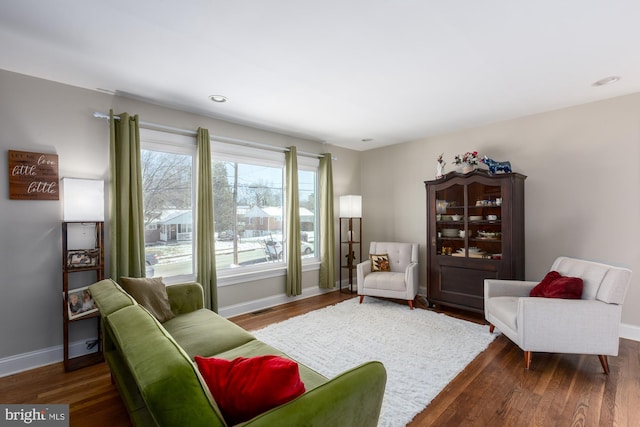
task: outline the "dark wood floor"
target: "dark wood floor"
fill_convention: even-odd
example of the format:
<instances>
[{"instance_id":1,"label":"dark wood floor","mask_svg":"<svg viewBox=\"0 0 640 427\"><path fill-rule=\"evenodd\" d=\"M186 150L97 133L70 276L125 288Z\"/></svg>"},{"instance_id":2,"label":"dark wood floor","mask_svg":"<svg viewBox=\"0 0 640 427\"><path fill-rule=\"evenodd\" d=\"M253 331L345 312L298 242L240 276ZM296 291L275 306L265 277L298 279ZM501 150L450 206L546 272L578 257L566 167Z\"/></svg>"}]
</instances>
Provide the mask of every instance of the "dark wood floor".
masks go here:
<instances>
[{"instance_id":1,"label":"dark wood floor","mask_svg":"<svg viewBox=\"0 0 640 427\"><path fill-rule=\"evenodd\" d=\"M610 376L604 375L597 356L565 355L534 353L531 370L524 370L522 351L501 335L443 390L409 425L420 426L640 426L640 342L621 339L620 356L610 358ZM62 363L58 363L0 379L0 403L17 404L45 404L70 403L70 426L131 426L125 409L110 379L108 369L104 363L65 374ZM231 319L249 331L352 297L335 292ZM461 311L440 310L450 315L481 323L483 319L477 315ZM423 300L417 304L420 309L427 309ZM416 345L426 345L417 338Z\"/></svg>"}]
</instances>

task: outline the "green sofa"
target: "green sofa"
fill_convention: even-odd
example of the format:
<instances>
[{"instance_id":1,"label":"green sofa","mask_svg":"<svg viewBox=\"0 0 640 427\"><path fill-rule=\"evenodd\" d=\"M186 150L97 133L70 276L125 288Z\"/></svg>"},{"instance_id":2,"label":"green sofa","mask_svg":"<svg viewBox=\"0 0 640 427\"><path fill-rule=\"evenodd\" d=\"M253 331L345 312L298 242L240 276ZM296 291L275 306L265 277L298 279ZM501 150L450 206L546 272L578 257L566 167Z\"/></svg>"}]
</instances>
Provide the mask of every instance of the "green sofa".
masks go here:
<instances>
[{"instance_id":1,"label":"green sofa","mask_svg":"<svg viewBox=\"0 0 640 427\"><path fill-rule=\"evenodd\" d=\"M133 423L138 426L227 426L193 360L196 355L229 359L267 355L287 356L280 351L258 340L245 330L203 306L203 290L199 283L172 284L166 287L171 309L176 316L162 324L110 278L93 284L89 288L101 315L103 327L103 350L113 378ZM380 362L372 361L354 368L332 379L328 379L302 364L298 364L301 378L305 385L305 393L293 400L259 415L240 425L255 426L376 426L379 415L386 381L386 371Z\"/></svg>"}]
</instances>

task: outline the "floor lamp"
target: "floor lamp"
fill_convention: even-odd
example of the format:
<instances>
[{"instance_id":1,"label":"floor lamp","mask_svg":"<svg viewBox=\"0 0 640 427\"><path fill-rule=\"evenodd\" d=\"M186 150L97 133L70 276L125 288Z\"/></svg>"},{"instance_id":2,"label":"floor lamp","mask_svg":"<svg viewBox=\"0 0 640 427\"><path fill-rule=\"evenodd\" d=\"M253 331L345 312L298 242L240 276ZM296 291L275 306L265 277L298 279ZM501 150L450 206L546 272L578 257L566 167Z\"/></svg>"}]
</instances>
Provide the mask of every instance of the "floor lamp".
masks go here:
<instances>
[{"instance_id":1,"label":"floor lamp","mask_svg":"<svg viewBox=\"0 0 640 427\"><path fill-rule=\"evenodd\" d=\"M349 292L353 292L353 272L356 267L354 246L358 245L359 251L358 262L362 261L362 197L359 195L346 195L340 197L340 261L341 265L340 272L340 291L342 291L342 273L343 269L347 269L348 273ZM343 236L343 222L347 222L347 229L346 240ZM357 236L354 232L354 219L358 221ZM343 256L343 250L346 246L347 254Z\"/></svg>"}]
</instances>

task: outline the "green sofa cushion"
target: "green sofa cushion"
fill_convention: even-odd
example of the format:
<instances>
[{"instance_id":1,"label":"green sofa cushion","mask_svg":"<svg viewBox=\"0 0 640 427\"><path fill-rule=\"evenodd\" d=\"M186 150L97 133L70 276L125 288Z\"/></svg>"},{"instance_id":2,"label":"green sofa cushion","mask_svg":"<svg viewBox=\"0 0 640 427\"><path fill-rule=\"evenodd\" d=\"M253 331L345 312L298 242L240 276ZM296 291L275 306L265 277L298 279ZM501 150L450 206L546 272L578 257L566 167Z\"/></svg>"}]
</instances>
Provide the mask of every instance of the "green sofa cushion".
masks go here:
<instances>
[{"instance_id":1,"label":"green sofa cushion","mask_svg":"<svg viewBox=\"0 0 640 427\"><path fill-rule=\"evenodd\" d=\"M208 426L224 426L225 424L210 396L208 391L201 381L196 366L167 333L159 322L139 304L121 309L107 317L107 321L129 369L135 377L139 389L150 411L158 425L175 426L182 425L191 427ZM185 406L190 411L184 411Z\"/></svg>"},{"instance_id":2,"label":"green sofa cushion","mask_svg":"<svg viewBox=\"0 0 640 427\"><path fill-rule=\"evenodd\" d=\"M207 309L201 309L191 312L182 314L163 323L163 326L188 355L193 359L196 355L208 357L244 344L255 339L251 334L230 321Z\"/></svg>"},{"instance_id":3,"label":"green sofa cushion","mask_svg":"<svg viewBox=\"0 0 640 427\"><path fill-rule=\"evenodd\" d=\"M105 317L116 311L117 311L124 307L137 304L135 300L128 294L115 282L111 279L105 279L89 286L89 290L102 316Z\"/></svg>"},{"instance_id":4,"label":"green sofa cushion","mask_svg":"<svg viewBox=\"0 0 640 427\"><path fill-rule=\"evenodd\" d=\"M266 412L239 426L271 427L284 425L289 426L327 427L332 426L368 427L377 425L386 383L386 371L381 362L368 362L341 374L325 384L315 388L290 402ZM281 422L286 419L286 423Z\"/></svg>"},{"instance_id":5,"label":"green sofa cushion","mask_svg":"<svg viewBox=\"0 0 640 427\"><path fill-rule=\"evenodd\" d=\"M198 310L204 308L204 292L202 286L196 282L188 282L186 283L173 284L167 285L166 289L172 312L178 315Z\"/></svg>"}]
</instances>

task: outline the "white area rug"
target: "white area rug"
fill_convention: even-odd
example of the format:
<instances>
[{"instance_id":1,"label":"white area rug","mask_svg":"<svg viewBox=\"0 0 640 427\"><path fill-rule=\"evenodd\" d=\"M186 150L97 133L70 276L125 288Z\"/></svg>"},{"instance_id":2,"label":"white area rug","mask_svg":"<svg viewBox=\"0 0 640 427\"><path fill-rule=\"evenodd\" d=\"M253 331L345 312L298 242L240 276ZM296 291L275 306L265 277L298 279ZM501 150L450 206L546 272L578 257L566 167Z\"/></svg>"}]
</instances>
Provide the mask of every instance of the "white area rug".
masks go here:
<instances>
[{"instance_id":1,"label":"white area rug","mask_svg":"<svg viewBox=\"0 0 640 427\"><path fill-rule=\"evenodd\" d=\"M332 378L345 371L367 361L380 360L387 370L387 382L379 424L384 427L404 426L426 407L437 394L469 363L492 342L495 336L490 334L487 326L480 325L422 309L410 310L408 306L367 297L362 305L358 303L357 297L335 305L314 311L252 332L258 339L275 347L297 360L327 377Z\"/></svg>"}]
</instances>

